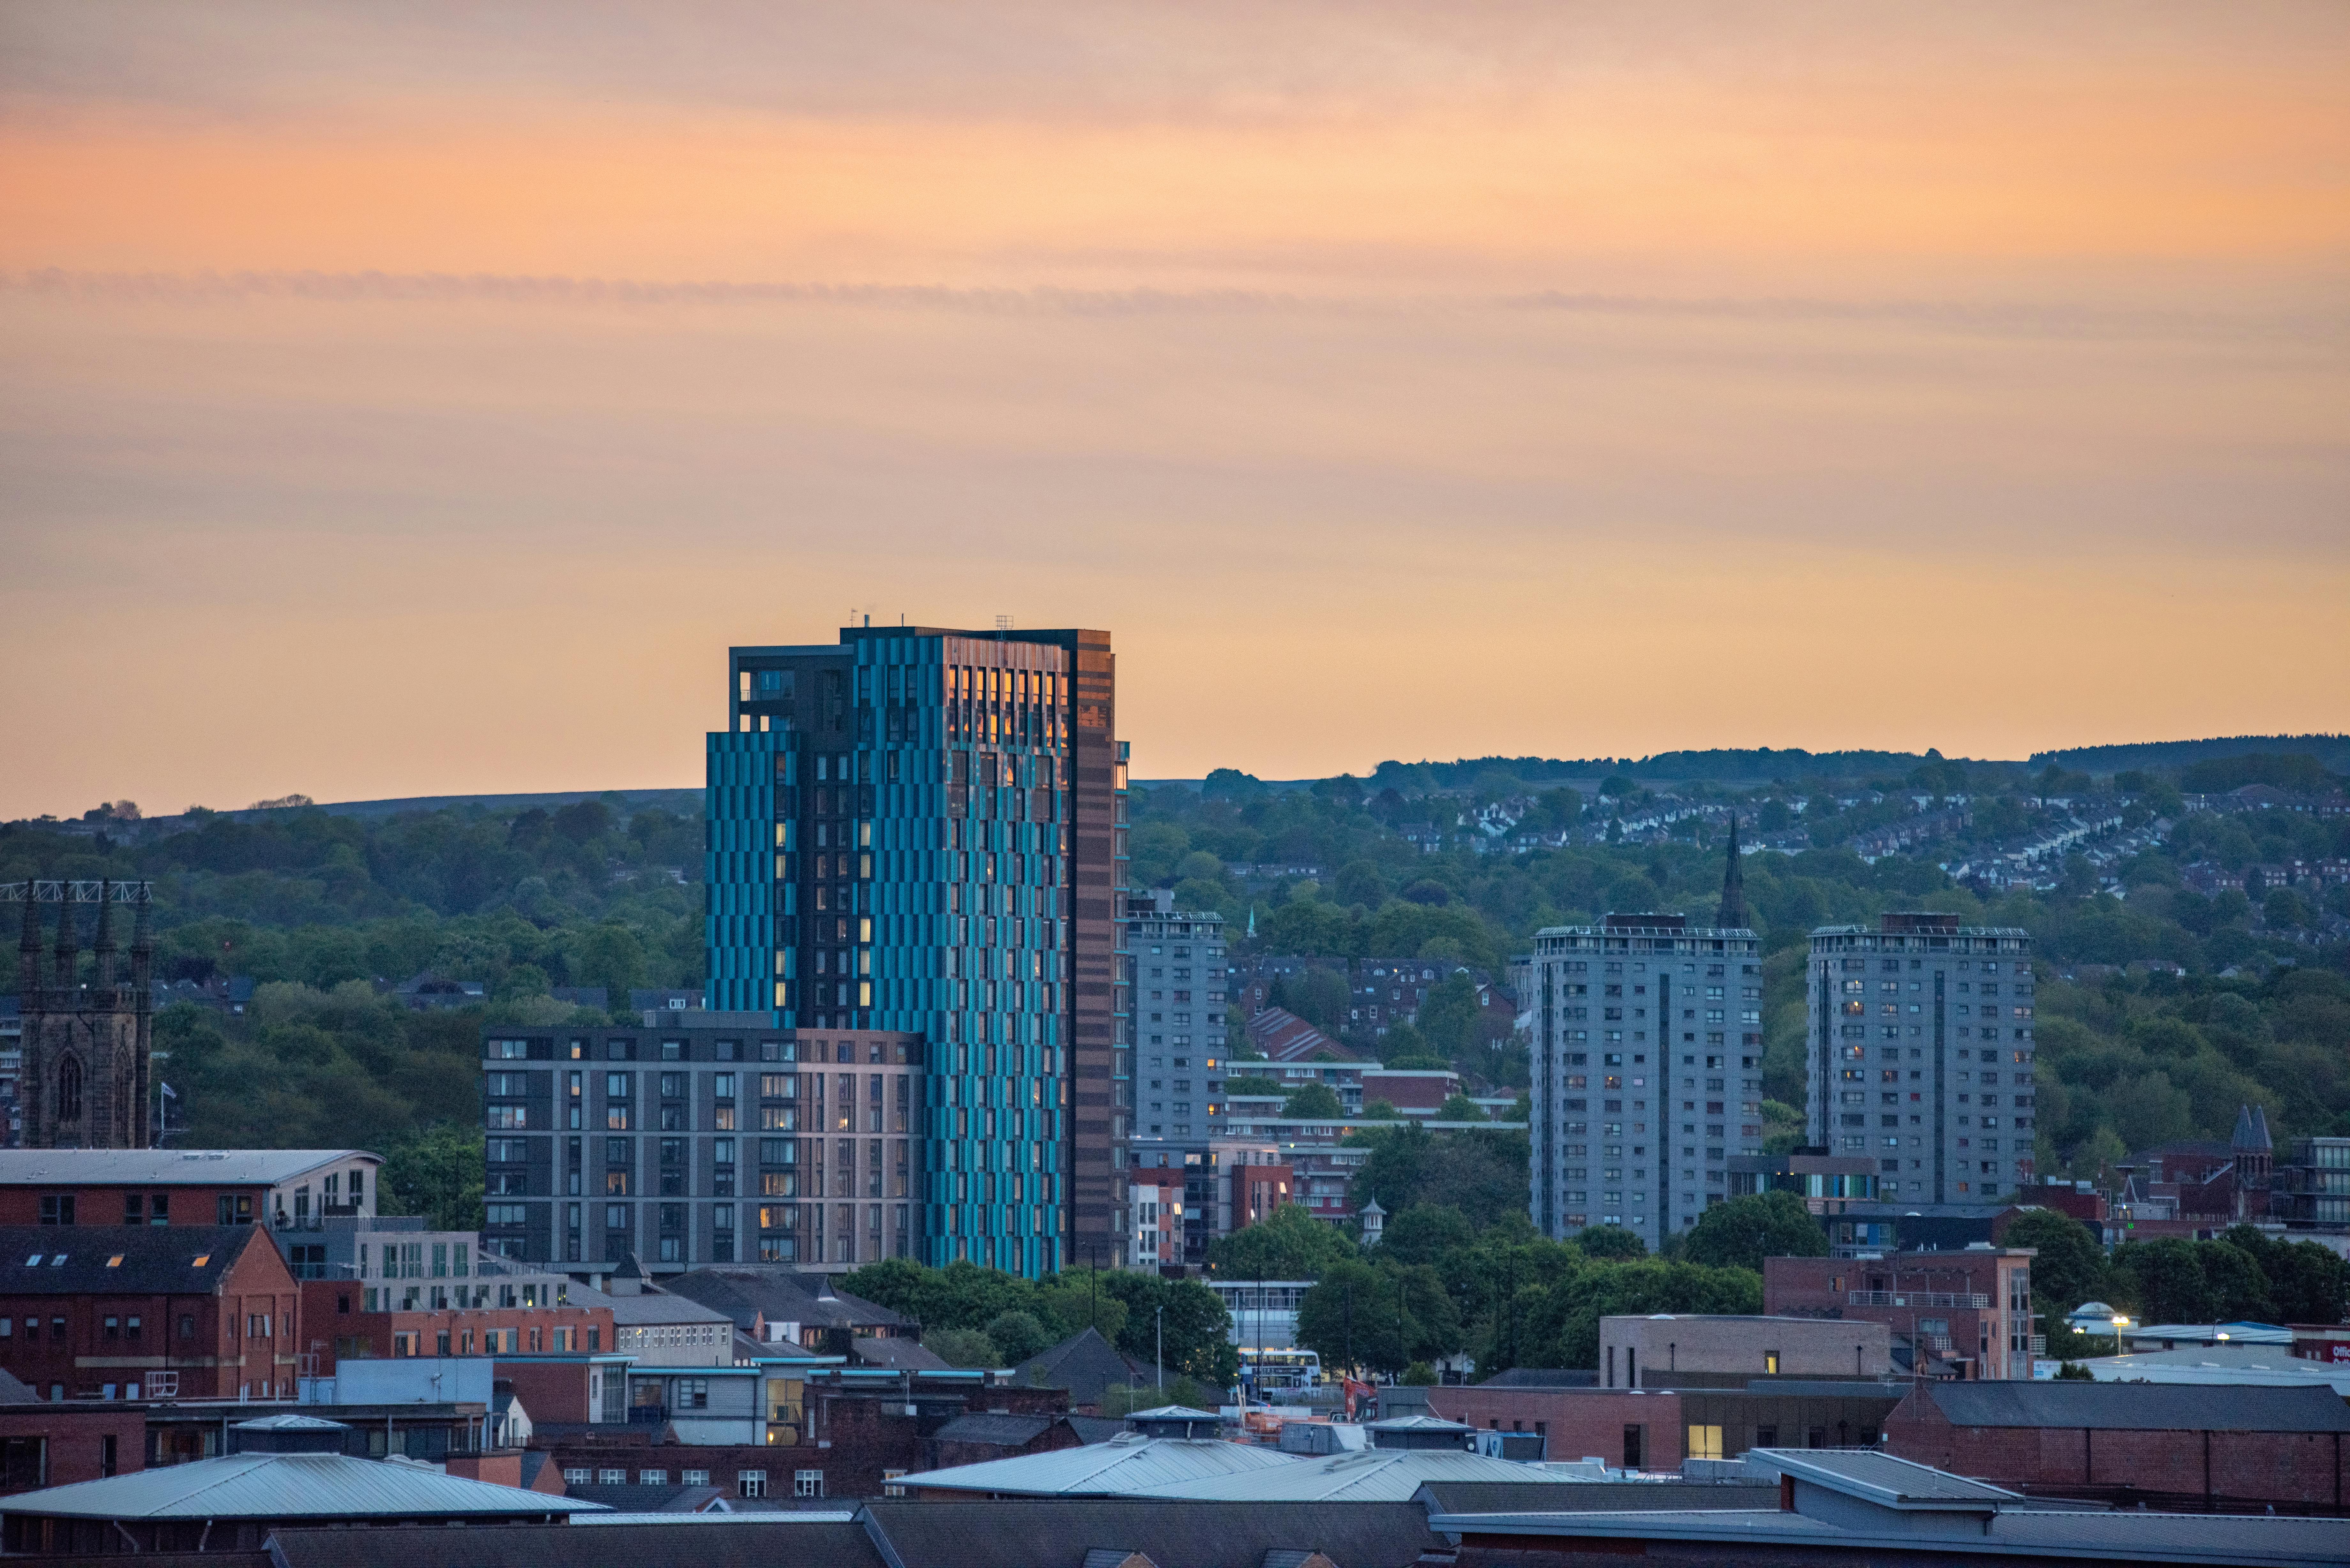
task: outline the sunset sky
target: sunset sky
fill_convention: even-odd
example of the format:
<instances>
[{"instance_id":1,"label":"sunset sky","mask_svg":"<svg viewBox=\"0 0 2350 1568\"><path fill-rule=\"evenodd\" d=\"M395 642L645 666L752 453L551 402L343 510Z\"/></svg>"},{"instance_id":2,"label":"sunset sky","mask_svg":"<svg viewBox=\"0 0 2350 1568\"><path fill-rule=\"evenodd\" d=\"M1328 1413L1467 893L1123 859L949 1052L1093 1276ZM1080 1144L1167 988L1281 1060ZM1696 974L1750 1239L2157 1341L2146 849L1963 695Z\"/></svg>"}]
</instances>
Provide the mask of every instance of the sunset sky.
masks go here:
<instances>
[{"instance_id":1,"label":"sunset sky","mask_svg":"<svg viewBox=\"0 0 2350 1568\"><path fill-rule=\"evenodd\" d=\"M1939 747L1953 756L2223 733L2350 729L2350 16L2345 5L1287 4L178 5L17 1L0 10L0 816L255 800L697 784L732 642L827 641L852 613L941 624L1107 627L1118 639L1122 731L1142 777L1324 774L1397 757L1629 755L1709 745Z\"/></svg>"}]
</instances>

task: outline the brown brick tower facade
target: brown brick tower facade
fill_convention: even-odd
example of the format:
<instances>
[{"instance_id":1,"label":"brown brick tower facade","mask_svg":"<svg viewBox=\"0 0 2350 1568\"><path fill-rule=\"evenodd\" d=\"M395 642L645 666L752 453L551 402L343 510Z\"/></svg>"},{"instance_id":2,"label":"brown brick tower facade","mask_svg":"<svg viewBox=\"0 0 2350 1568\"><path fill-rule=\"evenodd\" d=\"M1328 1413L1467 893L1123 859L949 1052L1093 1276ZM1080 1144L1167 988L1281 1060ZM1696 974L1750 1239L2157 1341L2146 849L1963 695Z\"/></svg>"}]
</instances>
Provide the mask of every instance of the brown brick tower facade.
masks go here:
<instances>
[{"instance_id":1,"label":"brown brick tower facade","mask_svg":"<svg viewBox=\"0 0 2350 1568\"><path fill-rule=\"evenodd\" d=\"M148 883L32 881L6 889L23 899L18 987L23 1021L23 1066L20 1086L24 1144L31 1147L143 1148L151 1145L150 1065L151 1012ZM114 907L126 902L136 910L129 974L120 973L114 929ZM80 954L78 905L97 905L92 961L86 966ZM58 911L55 949L45 951L42 907L54 902Z\"/></svg>"}]
</instances>

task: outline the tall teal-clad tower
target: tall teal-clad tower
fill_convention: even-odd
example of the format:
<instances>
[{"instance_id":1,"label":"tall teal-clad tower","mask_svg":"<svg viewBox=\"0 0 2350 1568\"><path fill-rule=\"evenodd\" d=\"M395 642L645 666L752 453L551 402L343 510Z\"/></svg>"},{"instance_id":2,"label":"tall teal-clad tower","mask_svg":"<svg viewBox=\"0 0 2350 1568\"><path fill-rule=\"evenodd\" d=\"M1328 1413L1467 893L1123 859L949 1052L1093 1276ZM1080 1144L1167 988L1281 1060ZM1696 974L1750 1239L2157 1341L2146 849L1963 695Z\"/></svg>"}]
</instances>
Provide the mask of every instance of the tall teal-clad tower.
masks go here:
<instances>
[{"instance_id":1,"label":"tall teal-clad tower","mask_svg":"<svg viewBox=\"0 0 2350 1568\"><path fill-rule=\"evenodd\" d=\"M1082 1262L1124 1262L1124 1159L1130 1112L1130 1016L1117 950L1126 840L1126 760L1115 734L1115 667L1107 632L846 628L837 646L736 647L730 651L730 728L707 737L709 1006L758 1013L803 1040L828 1031L897 1031L922 1037L922 1256L934 1264L962 1258L1033 1276Z\"/></svg>"}]
</instances>

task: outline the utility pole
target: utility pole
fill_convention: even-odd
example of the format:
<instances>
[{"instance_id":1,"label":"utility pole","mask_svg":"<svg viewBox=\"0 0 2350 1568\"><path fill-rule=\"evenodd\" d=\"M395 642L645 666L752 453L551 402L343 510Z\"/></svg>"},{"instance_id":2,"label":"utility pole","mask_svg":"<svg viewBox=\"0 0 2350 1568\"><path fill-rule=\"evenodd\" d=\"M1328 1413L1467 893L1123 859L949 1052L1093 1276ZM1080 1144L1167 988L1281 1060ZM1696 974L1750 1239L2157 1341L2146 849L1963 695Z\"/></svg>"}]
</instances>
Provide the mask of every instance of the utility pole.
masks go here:
<instances>
[{"instance_id":1,"label":"utility pole","mask_svg":"<svg viewBox=\"0 0 2350 1568\"><path fill-rule=\"evenodd\" d=\"M1163 1303L1155 1308L1157 1336L1156 1358L1157 1364L1157 1386L1162 1397L1164 1390L1163 1362L1163 1318L1164 1309Z\"/></svg>"}]
</instances>

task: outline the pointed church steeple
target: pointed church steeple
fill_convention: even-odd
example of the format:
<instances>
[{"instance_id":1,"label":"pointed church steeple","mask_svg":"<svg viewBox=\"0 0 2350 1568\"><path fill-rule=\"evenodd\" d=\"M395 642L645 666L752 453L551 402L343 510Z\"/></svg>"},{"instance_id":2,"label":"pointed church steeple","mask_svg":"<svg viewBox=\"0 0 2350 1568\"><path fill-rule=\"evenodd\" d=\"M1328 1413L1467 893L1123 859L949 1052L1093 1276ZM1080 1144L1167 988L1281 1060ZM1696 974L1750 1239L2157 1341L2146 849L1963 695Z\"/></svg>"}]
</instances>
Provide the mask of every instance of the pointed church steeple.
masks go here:
<instances>
[{"instance_id":1,"label":"pointed church steeple","mask_svg":"<svg viewBox=\"0 0 2350 1568\"><path fill-rule=\"evenodd\" d=\"M1717 929L1751 929L1751 920L1742 890L1742 859L1738 833L1738 815L1732 812L1721 898L1714 924Z\"/></svg>"}]
</instances>

